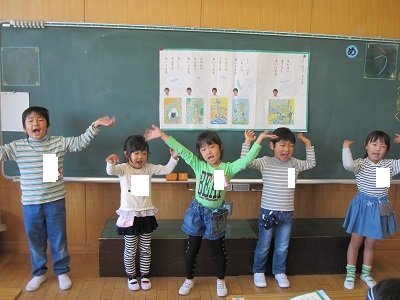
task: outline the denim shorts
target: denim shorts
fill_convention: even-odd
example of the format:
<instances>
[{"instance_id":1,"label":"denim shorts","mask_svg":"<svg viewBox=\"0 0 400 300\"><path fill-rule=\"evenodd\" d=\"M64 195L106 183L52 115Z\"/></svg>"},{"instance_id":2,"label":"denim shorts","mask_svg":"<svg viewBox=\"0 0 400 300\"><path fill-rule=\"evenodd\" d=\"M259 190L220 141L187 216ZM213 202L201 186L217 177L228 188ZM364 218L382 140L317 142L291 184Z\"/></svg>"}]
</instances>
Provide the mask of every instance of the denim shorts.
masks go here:
<instances>
[{"instance_id":1,"label":"denim shorts","mask_svg":"<svg viewBox=\"0 0 400 300\"><path fill-rule=\"evenodd\" d=\"M184 217L183 223L181 228L187 235L196 236L203 236L207 239L212 240L217 240L225 235L227 219L228 211L222 204L220 208L213 209L204 207L194 199L193 200L190 206L187 210Z\"/></svg>"}]
</instances>

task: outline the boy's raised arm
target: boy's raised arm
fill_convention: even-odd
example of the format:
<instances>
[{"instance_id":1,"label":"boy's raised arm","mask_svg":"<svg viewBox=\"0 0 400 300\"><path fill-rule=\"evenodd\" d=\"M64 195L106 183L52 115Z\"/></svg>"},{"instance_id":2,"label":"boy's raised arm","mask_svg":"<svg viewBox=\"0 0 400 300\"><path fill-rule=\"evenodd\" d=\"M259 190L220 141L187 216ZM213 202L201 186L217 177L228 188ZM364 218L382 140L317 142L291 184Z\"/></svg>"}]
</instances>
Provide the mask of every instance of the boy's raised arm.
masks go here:
<instances>
[{"instance_id":1,"label":"boy's raised arm","mask_svg":"<svg viewBox=\"0 0 400 300\"><path fill-rule=\"evenodd\" d=\"M94 127L99 128L97 127L106 126L113 126L115 123L115 117L104 116L97 119L97 120L93 122Z\"/></svg>"},{"instance_id":2,"label":"boy's raised arm","mask_svg":"<svg viewBox=\"0 0 400 300\"><path fill-rule=\"evenodd\" d=\"M306 137L303 133L299 133L298 135L298 139L304 144L306 148L308 148L312 147L312 144L310 139Z\"/></svg>"}]
</instances>

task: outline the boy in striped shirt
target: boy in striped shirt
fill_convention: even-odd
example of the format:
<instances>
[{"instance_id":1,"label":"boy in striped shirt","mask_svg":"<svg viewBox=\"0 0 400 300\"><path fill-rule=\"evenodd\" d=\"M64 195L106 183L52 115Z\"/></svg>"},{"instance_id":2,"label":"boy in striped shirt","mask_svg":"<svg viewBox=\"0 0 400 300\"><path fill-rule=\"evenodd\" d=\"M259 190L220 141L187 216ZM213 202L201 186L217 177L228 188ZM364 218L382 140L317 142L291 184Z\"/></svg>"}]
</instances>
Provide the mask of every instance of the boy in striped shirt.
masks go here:
<instances>
[{"instance_id":1,"label":"boy in striped shirt","mask_svg":"<svg viewBox=\"0 0 400 300\"><path fill-rule=\"evenodd\" d=\"M286 275L286 261L292 226L292 219L294 208L294 186L289 188L289 169L294 169L295 181L300 172L313 168L316 164L314 149L309 139L302 133L298 133L298 139L305 145L306 151L306 160L300 160L292 157L296 140L295 136L291 130L282 126L273 131L273 133L267 136L270 140L269 145L275 155L272 157L266 156L255 159L249 167L260 171L262 176L263 184L263 188L261 200L261 208L259 220L259 234L254 256L253 271L254 275L253 277L255 286L260 287L266 287L267 283L265 277L265 269L272 238L275 237L275 248L273 252L272 272L278 284L282 289L291 286ZM255 133L249 130L245 132L245 142L242 147L242 156L246 154L255 138Z\"/></svg>"},{"instance_id":2,"label":"boy in striped shirt","mask_svg":"<svg viewBox=\"0 0 400 300\"><path fill-rule=\"evenodd\" d=\"M68 275L70 259L67 249L65 191L62 170L64 157L69 152L74 152L82 150L87 147L92 140L100 131L99 126L113 126L115 118L102 117L93 122L85 132L77 137L47 136L50 123L48 110L43 107L33 106L26 109L22 115L23 128L27 135L26 139L16 140L0 147L0 161L13 160L19 165L22 197L22 208L25 228L29 243L33 278L29 281L26 287L27 291L36 291L46 279L47 267L46 249L48 240L50 247L54 272L58 277L60 289L65 290L71 288L72 284ZM58 162L58 179L53 182L44 182L43 162L45 154L55 154Z\"/></svg>"}]
</instances>

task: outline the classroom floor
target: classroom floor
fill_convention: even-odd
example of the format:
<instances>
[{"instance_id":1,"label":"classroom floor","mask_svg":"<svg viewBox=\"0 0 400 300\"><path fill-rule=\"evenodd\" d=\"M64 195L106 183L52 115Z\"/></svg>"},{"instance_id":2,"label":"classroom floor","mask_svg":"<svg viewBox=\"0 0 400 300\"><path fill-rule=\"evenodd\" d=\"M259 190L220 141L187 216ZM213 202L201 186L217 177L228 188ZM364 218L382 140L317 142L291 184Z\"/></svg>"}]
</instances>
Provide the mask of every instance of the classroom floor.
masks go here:
<instances>
[{"instance_id":1,"label":"classroom floor","mask_svg":"<svg viewBox=\"0 0 400 300\"><path fill-rule=\"evenodd\" d=\"M268 287L261 289L254 286L252 282L252 276L231 276L226 278L229 295L224 298L217 297L215 291L215 277L195 277L195 286L189 295L184 297L178 295L178 290L184 279L180 277L152 277L152 289L146 292L142 291L133 292L128 290L125 277L111 277L103 278L99 277L98 255L88 255L76 254L72 255L72 259L70 276L73 283L72 289L65 291L59 290L57 278L50 271L47 280L36 292L25 292L24 288L30 277L30 269L29 254L0 253L0 289L8 289L4 292L16 292L12 289L22 290L17 300L30 299L50 300L67 299L152 299L158 300L173 299L197 299L201 300L212 299L288 299L294 295L321 289L325 290L334 299L364 299L368 288L357 279L355 291L346 291L343 287L344 275L314 275L290 276L291 287L287 289L280 289L272 277L267 277ZM373 275L376 280L380 280L391 277L400 277L400 256L398 251L380 250L376 252ZM16 299L12 297L4 298L0 291L0 299Z\"/></svg>"}]
</instances>

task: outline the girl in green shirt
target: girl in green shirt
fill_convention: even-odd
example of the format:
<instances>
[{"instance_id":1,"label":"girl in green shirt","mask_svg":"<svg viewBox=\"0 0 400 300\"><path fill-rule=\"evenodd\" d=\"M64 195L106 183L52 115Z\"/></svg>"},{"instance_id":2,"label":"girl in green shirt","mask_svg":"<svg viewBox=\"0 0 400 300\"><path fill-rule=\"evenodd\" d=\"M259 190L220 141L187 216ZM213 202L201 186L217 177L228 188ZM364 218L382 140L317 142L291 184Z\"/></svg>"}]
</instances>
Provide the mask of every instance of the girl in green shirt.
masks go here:
<instances>
[{"instance_id":1,"label":"girl in green shirt","mask_svg":"<svg viewBox=\"0 0 400 300\"><path fill-rule=\"evenodd\" d=\"M246 156L240 158L233 162L226 163L221 161L223 150L222 142L216 132L210 131L201 132L196 141L196 148L199 154L198 157L172 137L168 135L153 124L152 127L146 130L145 136L146 140L150 140L160 138L170 147L177 152L180 156L193 170L195 174L196 183L195 194L192 202L185 214L182 229L188 236L188 244L185 258L186 264L186 272L187 278L179 290L179 295L187 295L194 286L194 273L196 260L201 244L203 236L207 239L211 240L216 256L217 282L217 295L222 297L228 294L224 279L227 261L224 241L225 235L227 215L228 211L224 208L225 190L218 190L214 188L214 171L218 170L222 170L225 178L225 182L229 182L235 174L244 169L256 158L261 148L261 144L267 136L267 132L262 132Z\"/></svg>"}]
</instances>

